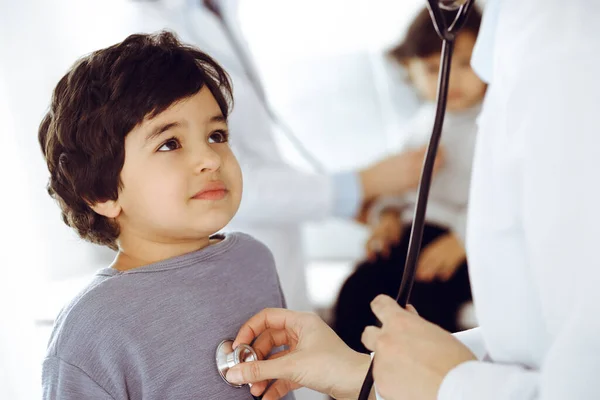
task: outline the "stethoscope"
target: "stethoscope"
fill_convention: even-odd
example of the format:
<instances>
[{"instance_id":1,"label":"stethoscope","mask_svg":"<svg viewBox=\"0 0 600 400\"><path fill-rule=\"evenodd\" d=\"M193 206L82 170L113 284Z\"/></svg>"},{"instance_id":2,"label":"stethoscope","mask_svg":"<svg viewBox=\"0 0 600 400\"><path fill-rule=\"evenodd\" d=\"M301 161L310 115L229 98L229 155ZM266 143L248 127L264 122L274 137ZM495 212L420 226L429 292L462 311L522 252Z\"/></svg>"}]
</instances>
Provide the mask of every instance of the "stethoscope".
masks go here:
<instances>
[{"instance_id":1,"label":"stethoscope","mask_svg":"<svg viewBox=\"0 0 600 400\"><path fill-rule=\"evenodd\" d=\"M443 42L442 51L442 60L438 81L437 104L435 120L422 171L409 243L409 247L401 284L396 300L403 309L408 303L413 285L423 234L425 217L434 164L440 141L446 108L451 64L455 38L465 21L474 4L474 0L428 0L427 4L435 29ZM216 353L217 368L221 376L230 386L242 387L230 384L225 377L228 370L239 363L257 360L257 355L250 345L241 345L232 351L232 340L222 341L218 347ZM362 386L358 400L368 400L373 386L373 363L372 361ZM231 41L232 36L230 30L226 30ZM237 44L236 52L243 53ZM232 39L232 44L237 42Z\"/></svg>"}]
</instances>

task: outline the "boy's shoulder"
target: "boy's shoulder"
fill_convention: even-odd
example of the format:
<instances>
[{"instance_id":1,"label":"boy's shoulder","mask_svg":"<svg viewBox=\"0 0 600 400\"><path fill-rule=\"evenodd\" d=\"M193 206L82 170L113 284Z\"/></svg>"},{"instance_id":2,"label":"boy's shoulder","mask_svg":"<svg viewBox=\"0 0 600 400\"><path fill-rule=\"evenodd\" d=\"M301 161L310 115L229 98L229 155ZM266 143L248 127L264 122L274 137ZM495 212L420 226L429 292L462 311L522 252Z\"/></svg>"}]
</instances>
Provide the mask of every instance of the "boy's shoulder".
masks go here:
<instances>
[{"instance_id":1,"label":"boy's shoulder","mask_svg":"<svg viewBox=\"0 0 600 400\"><path fill-rule=\"evenodd\" d=\"M269 248L262 242L247 233L237 232L229 232L219 235L223 239L229 240L233 239L235 242L235 246L230 247L230 251L240 252L245 251L250 251L255 254L258 254L264 256L273 257L271 252Z\"/></svg>"},{"instance_id":2,"label":"boy's shoulder","mask_svg":"<svg viewBox=\"0 0 600 400\"><path fill-rule=\"evenodd\" d=\"M224 264L229 272L235 273L240 277L260 276L266 281L271 281L274 277L278 282L275 260L271 251L266 245L249 234L238 232L231 232L224 234L224 241L229 243L229 245L225 245L226 253L218 263Z\"/></svg>"},{"instance_id":3,"label":"boy's shoulder","mask_svg":"<svg viewBox=\"0 0 600 400\"><path fill-rule=\"evenodd\" d=\"M92 281L75 296L70 302L65 305L56 318L47 351L47 356L59 356L66 359L77 356L70 353L76 349L80 350L94 343L100 343L99 339L113 335L112 325L105 322L114 320L114 313L118 313L119 307L111 307L109 299L118 299L110 278L99 273L93 277Z\"/></svg>"},{"instance_id":4,"label":"boy's shoulder","mask_svg":"<svg viewBox=\"0 0 600 400\"><path fill-rule=\"evenodd\" d=\"M250 235L246 233L235 231L230 232L222 232L211 237L222 240L213 246L223 249L214 253L225 256L221 262L228 262L234 257L245 262L255 262L259 260L263 262L268 262L275 263L271 250L262 242Z\"/></svg>"}]
</instances>

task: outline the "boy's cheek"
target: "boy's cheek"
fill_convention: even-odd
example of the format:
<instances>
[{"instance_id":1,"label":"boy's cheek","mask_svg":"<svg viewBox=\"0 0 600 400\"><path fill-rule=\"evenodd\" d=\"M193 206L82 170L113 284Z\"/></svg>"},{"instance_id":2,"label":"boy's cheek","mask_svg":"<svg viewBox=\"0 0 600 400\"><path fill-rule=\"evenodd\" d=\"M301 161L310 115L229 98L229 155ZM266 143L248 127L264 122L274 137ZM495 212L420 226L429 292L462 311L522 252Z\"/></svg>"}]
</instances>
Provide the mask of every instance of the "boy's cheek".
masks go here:
<instances>
[{"instance_id":1,"label":"boy's cheek","mask_svg":"<svg viewBox=\"0 0 600 400\"><path fill-rule=\"evenodd\" d=\"M226 169L228 176L230 182L228 182L230 186L230 191L235 192L241 193L243 189L243 174L240 165L235 157L232 152L230 158L226 160Z\"/></svg>"}]
</instances>

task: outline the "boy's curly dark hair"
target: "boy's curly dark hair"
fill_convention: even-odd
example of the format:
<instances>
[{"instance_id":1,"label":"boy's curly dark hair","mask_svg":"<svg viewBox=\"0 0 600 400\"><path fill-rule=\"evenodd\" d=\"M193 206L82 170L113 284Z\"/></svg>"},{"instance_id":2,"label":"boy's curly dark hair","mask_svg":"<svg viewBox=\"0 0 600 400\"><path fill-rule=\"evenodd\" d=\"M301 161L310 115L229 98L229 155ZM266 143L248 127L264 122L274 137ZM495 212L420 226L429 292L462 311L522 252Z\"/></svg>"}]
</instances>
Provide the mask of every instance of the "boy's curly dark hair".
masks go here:
<instances>
[{"instance_id":1,"label":"boy's curly dark hair","mask_svg":"<svg viewBox=\"0 0 600 400\"><path fill-rule=\"evenodd\" d=\"M124 143L126 135L147 116L152 117L160 113L177 101L195 94L205 86L209 89L220 107L223 116L227 118L233 101L231 84L228 75L211 57L192 47L182 44L172 32L161 32L154 34L133 34L118 44L95 52L79 60L59 82L53 93L50 108L40 124L38 135L39 142L50 173L48 192L60 205L64 222L76 230L81 237L89 241L116 249L119 227L116 222L94 212L89 206L101 201L116 200L122 185L120 175L125 159Z\"/></svg>"}]
</instances>

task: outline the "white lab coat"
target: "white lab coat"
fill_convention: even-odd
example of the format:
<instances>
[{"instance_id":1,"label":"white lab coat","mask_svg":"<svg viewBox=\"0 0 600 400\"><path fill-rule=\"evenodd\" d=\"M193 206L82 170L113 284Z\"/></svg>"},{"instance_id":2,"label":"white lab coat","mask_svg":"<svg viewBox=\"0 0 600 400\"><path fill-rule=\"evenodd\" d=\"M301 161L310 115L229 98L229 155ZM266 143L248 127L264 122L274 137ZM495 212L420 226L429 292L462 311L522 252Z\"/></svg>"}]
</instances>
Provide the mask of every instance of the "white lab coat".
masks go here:
<instances>
[{"instance_id":1,"label":"white lab coat","mask_svg":"<svg viewBox=\"0 0 600 400\"><path fill-rule=\"evenodd\" d=\"M304 250L300 229L301 223L326 218L333 214L333 183L329 176L300 171L287 164L282 158L274 137L274 126L259 97L246 76L241 64L217 19L205 9L199 6L191 7L182 0L162 2L139 3L140 17L139 28L146 32L167 28L175 30L182 40L198 47L213 57L225 68L232 78L234 93L234 108L229 120L232 147L242 167L244 182L242 202L236 217L224 230L236 230L246 232L266 244L273 253L288 307L297 310L311 310L306 287ZM236 28L237 1L224 1L226 18L231 20L230 26ZM238 34L239 40L244 43L243 38Z\"/></svg>"},{"instance_id":2,"label":"white lab coat","mask_svg":"<svg viewBox=\"0 0 600 400\"><path fill-rule=\"evenodd\" d=\"M600 262L598 256L598 241L600 237L600 203L598 111L600 107L600 82L597 65L600 42L597 25L600 20L600 3L587 0L491 0L484 13L484 23L473 66L485 78L491 80L481 117L473 169L467 230L467 249L475 306L480 327L457 335L481 360L460 364L446 376L438 394L438 400L531 400L600 399Z\"/></svg>"},{"instance_id":3,"label":"white lab coat","mask_svg":"<svg viewBox=\"0 0 600 400\"><path fill-rule=\"evenodd\" d=\"M438 396L439 400L503 399L526 400L600 399L600 263L597 250L600 237L600 193L598 157L600 150L597 117L600 106L600 82L597 65L600 42L597 26L600 16L600 3L588 0L499 0L496 28L489 36L491 42L482 44L493 50L491 66L476 65L491 81L482 113L474 166L467 233L467 248L477 317L482 327L464 341L493 362L472 361L458 366L445 378Z\"/></svg>"}]
</instances>

